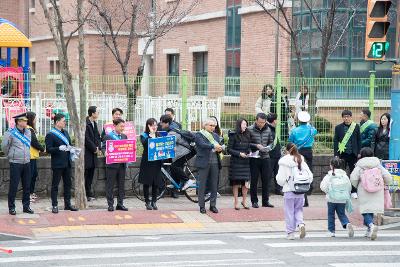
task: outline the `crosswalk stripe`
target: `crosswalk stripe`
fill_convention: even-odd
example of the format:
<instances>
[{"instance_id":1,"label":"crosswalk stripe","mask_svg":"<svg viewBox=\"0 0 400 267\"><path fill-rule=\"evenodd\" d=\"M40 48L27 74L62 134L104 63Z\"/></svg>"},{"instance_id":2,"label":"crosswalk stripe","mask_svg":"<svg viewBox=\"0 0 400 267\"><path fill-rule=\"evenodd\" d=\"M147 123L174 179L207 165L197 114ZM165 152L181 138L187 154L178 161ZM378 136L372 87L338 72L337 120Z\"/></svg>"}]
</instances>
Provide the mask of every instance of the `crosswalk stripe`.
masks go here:
<instances>
[{"instance_id":1,"label":"crosswalk stripe","mask_svg":"<svg viewBox=\"0 0 400 267\"><path fill-rule=\"evenodd\" d=\"M304 257L343 257L350 256L354 257L365 256L377 255L382 256L400 256L400 251L376 251L378 250L371 251L367 251L363 250L365 251L337 251L317 252L295 252L295 254Z\"/></svg>"},{"instance_id":2,"label":"crosswalk stripe","mask_svg":"<svg viewBox=\"0 0 400 267\"><path fill-rule=\"evenodd\" d=\"M263 239L281 239L286 237L286 233L280 233L282 234L277 234L257 235L238 235L238 237L244 239L248 240ZM328 238L327 233L307 233L307 238ZM378 237L400 237L400 233L390 233L378 232ZM337 233L336 232L336 237L347 237L348 235L346 231L341 232ZM365 231L356 231L354 236L364 236Z\"/></svg>"},{"instance_id":3,"label":"crosswalk stripe","mask_svg":"<svg viewBox=\"0 0 400 267\"><path fill-rule=\"evenodd\" d=\"M369 241L359 242L360 241L354 242L349 241L341 242L332 242L326 241L328 242L306 242L296 243L292 242L278 243L265 243L263 244L270 247L279 248L300 247L341 247L358 246L356 247L365 246L399 246L400 242L398 241L385 241L367 242Z\"/></svg>"},{"instance_id":4,"label":"crosswalk stripe","mask_svg":"<svg viewBox=\"0 0 400 267\"><path fill-rule=\"evenodd\" d=\"M16 247L12 248L14 252L37 251L62 250L70 250L93 249L99 249L106 248L104 249L123 248L148 247L165 247L182 246L205 245L223 245L227 243L219 240L200 240L198 241L159 241L147 242L125 243L115 243L93 244L84 244L62 245L55 245L33 246L28 246Z\"/></svg>"},{"instance_id":5,"label":"crosswalk stripe","mask_svg":"<svg viewBox=\"0 0 400 267\"><path fill-rule=\"evenodd\" d=\"M233 254L251 254L255 252L249 250L243 249L217 249L213 248L208 250L192 250L170 251L154 251L136 252L128 253L130 252L120 253L110 253L82 254L71 254L67 255L65 254L61 255L37 256L17 257L9 258L0 258L0 263L25 262L49 261L72 260L93 259L118 258L141 257L153 257L151 258L162 256L171 256L198 255L210 255Z\"/></svg>"},{"instance_id":6,"label":"crosswalk stripe","mask_svg":"<svg viewBox=\"0 0 400 267\"><path fill-rule=\"evenodd\" d=\"M339 263L329 264L330 266L337 267L377 267L375 266L384 267L398 267L399 265L399 263L391 263L373 262L369 262L367 263Z\"/></svg>"},{"instance_id":7,"label":"crosswalk stripe","mask_svg":"<svg viewBox=\"0 0 400 267\"><path fill-rule=\"evenodd\" d=\"M246 259L242 258L240 259L232 259L210 260L202 260L198 261L194 260L188 261L174 261L152 262L127 262L115 264L107 264L85 265L76 265L73 267L90 267L94 266L99 267L108 267L137 266L145 266L149 267L152 266L168 266L181 267L192 266L190 267L199 266L243 266L266 265L281 265L286 263L277 259L266 258L258 259ZM62 267L71 267L69 266L59 266Z\"/></svg>"}]
</instances>

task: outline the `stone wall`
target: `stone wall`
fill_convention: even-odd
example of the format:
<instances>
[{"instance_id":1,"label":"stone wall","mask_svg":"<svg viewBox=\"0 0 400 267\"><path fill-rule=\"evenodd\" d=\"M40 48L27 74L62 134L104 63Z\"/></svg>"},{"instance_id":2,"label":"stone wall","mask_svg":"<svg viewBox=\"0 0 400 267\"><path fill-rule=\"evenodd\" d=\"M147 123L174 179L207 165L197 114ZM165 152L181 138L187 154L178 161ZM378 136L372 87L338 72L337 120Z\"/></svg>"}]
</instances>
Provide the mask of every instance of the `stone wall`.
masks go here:
<instances>
[{"instance_id":1,"label":"stone wall","mask_svg":"<svg viewBox=\"0 0 400 267\"><path fill-rule=\"evenodd\" d=\"M36 193L42 196L50 196L52 171L51 173L50 158L42 158L38 160L38 166L39 176L36 183ZM321 180L329 169L329 161L332 156L314 156L314 192L320 192L319 185ZM6 198L8 192L9 182L9 165L7 159L3 158L0 158L0 198ZM94 181L93 180L95 195L98 196L104 196L105 192L105 174L104 161L99 158L99 167L96 169ZM219 192L230 194L231 190L228 179L229 163L229 156L224 157L223 166L219 188L220 186ZM139 171L140 161L140 157L138 161L130 166L127 172L125 184L126 191L126 195L130 196L133 195L132 188L132 179ZM62 192L62 182L60 185L60 192Z\"/></svg>"}]
</instances>

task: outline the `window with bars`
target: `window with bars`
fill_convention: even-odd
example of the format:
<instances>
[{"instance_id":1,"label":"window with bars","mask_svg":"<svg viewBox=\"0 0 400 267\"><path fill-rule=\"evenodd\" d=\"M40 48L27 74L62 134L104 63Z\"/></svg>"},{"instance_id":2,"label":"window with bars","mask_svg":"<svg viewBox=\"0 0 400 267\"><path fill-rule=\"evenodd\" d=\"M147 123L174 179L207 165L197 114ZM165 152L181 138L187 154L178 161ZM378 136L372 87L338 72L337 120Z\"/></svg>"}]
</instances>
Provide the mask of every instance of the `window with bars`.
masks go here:
<instances>
[{"instance_id":1,"label":"window with bars","mask_svg":"<svg viewBox=\"0 0 400 267\"><path fill-rule=\"evenodd\" d=\"M199 52L193 54L194 64L194 83L195 95L202 95L206 96L208 93L208 53L206 52Z\"/></svg>"},{"instance_id":2,"label":"window with bars","mask_svg":"<svg viewBox=\"0 0 400 267\"><path fill-rule=\"evenodd\" d=\"M179 54L169 54L167 55L168 59L168 93L171 94L178 94L179 92Z\"/></svg>"}]
</instances>

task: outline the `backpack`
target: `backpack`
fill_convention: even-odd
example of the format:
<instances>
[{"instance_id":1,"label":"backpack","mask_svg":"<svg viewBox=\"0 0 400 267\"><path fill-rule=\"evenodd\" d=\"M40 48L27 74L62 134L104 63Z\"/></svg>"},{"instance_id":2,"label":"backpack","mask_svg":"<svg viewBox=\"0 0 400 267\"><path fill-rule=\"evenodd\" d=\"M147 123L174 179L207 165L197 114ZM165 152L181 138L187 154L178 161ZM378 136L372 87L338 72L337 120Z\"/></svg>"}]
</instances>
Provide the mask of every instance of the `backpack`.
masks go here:
<instances>
[{"instance_id":1,"label":"backpack","mask_svg":"<svg viewBox=\"0 0 400 267\"><path fill-rule=\"evenodd\" d=\"M195 140L195 136L192 132L184 130L179 130L181 129L174 128L174 129L170 130L175 132L179 134L180 134L183 139L190 144L194 142Z\"/></svg>"},{"instance_id":2,"label":"backpack","mask_svg":"<svg viewBox=\"0 0 400 267\"><path fill-rule=\"evenodd\" d=\"M348 179L346 176L340 175L342 176L334 175L336 176L331 176L329 185L328 190L328 195L329 199L333 202L338 201L342 202L343 201L347 201L350 199L350 195L348 183Z\"/></svg>"},{"instance_id":3,"label":"backpack","mask_svg":"<svg viewBox=\"0 0 400 267\"><path fill-rule=\"evenodd\" d=\"M382 190L384 187L384 183L381 170L377 167L370 169L365 169L361 176L361 184L365 191L372 193Z\"/></svg>"},{"instance_id":4,"label":"backpack","mask_svg":"<svg viewBox=\"0 0 400 267\"><path fill-rule=\"evenodd\" d=\"M310 190L311 186L311 176L309 171L305 169L299 170L297 166L296 166L292 168L292 176L289 176L288 181L287 179L288 186L289 184L290 191L296 194L302 194L306 193Z\"/></svg>"}]
</instances>

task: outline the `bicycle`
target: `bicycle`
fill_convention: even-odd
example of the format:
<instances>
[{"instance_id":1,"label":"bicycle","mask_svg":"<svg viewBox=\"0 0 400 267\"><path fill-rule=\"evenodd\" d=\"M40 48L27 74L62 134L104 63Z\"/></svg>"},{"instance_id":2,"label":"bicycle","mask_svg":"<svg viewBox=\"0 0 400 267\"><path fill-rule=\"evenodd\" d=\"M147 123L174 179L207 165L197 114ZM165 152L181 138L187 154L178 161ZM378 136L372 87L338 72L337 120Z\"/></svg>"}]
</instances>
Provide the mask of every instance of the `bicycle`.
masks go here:
<instances>
[{"instance_id":1,"label":"bicycle","mask_svg":"<svg viewBox=\"0 0 400 267\"><path fill-rule=\"evenodd\" d=\"M157 197L157 201L158 200L163 197L166 191L173 190L177 192L183 192L186 197L191 201L198 204L198 195L197 174L197 170L191 170L187 161L184 166L184 170L187 175L189 179L194 180L193 185L189 186L187 189L183 190L184 183L182 181L178 184L173 178L168 167L172 164L170 163L163 163L161 168L161 172L163 184L159 189L159 193ZM143 185L138 182L139 174L138 172L132 179L132 189L137 198L142 201L145 201L143 193ZM205 202L209 201L210 196L205 195Z\"/></svg>"}]
</instances>

